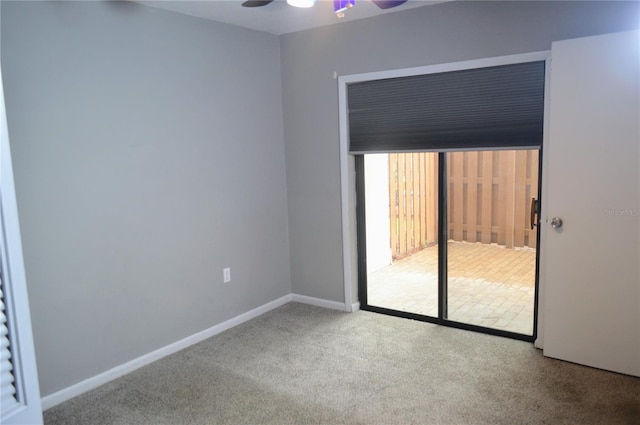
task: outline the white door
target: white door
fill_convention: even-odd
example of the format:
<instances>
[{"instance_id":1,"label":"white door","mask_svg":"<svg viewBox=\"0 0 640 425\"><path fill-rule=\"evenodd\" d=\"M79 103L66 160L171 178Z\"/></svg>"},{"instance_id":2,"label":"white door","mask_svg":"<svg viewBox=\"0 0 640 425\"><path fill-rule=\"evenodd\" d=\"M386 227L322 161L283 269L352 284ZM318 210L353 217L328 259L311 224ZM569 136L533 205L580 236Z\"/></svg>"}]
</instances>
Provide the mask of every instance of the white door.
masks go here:
<instances>
[{"instance_id":1,"label":"white door","mask_svg":"<svg viewBox=\"0 0 640 425\"><path fill-rule=\"evenodd\" d=\"M39 390L24 268L10 152L1 75L0 70L0 407L0 423L5 425L18 424L28 424L33 425L42 423L41 403Z\"/></svg>"},{"instance_id":2,"label":"white door","mask_svg":"<svg viewBox=\"0 0 640 425\"><path fill-rule=\"evenodd\" d=\"M634 31L557 42L552 45L550 100L550 120L548 149L546 222L541 222L547 241L545 256L544 355L594 367L632 375L640 376L640 61L640 32ZM563 219L562 227L552 228L551 222L554 216Z\"/></svg>"}]
</instances>

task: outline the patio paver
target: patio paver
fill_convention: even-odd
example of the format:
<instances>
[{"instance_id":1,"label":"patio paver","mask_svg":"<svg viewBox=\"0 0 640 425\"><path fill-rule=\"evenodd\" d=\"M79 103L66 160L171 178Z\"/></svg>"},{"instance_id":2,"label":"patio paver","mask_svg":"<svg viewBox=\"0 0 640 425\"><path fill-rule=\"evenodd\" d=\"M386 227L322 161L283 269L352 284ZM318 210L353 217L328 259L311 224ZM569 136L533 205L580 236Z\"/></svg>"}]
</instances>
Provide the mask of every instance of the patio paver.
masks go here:
<instances>
[{"instance_id":1,"label":"patio paver","mask_svg":"<svg viewBox=\"0 0 640 425\"><path fill-rule=\"evenodd\" d=\"M448 319L456 321L530 335L533 331L533 314L535 287L535 249L529 248L508 249L499 245L449 241L448 282ZM437 317L437 246L431 246L368 275L368 301L370 305Z\"/></svg>"}]
</instances>

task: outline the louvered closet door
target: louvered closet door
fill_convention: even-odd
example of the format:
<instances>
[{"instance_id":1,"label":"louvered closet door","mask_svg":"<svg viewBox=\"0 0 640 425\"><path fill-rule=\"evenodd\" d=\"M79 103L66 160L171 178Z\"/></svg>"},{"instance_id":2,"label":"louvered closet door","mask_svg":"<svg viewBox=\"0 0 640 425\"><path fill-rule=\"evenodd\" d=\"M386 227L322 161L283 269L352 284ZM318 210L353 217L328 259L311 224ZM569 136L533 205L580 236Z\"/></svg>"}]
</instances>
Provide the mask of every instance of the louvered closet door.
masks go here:
<instances>
[{"instance_id":1,"label":"louvered closet door","mask_svg":"<svg viewBox=\"0 0 640 425\"><path fill-rule=\"evenodd\" d=\"M1 312L1 400L0 423L4 425L23 424L37 425L42 423L41 404L33 341L20 233L14 185L12 165L2 83L2 75L0 70L0 244L2 305Z\"/></svg>"}]
</instances>

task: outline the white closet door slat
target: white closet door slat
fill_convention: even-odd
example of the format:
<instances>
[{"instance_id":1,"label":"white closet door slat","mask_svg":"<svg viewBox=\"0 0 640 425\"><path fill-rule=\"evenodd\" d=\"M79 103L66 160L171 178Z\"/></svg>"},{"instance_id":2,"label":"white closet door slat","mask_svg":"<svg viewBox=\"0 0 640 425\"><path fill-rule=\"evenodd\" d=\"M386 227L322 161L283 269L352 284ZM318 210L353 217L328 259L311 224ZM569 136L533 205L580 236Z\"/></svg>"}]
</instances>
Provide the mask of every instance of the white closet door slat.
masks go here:
<instances>
[{"instance_id":1,"label":"white closet door slat","mask_svg":"<svg viewBox=\"0 0 640 425\"><path fill-rule=\"evenodd\" d=\"M0 401L4 411L9 411L19 404L16 399L16 391L13 370L13 366L11 360L11 343L9 337L7 319L5 312L4 294L1 288L1 280L0 282L0 384Z\"/></svg>"}]
</instances>

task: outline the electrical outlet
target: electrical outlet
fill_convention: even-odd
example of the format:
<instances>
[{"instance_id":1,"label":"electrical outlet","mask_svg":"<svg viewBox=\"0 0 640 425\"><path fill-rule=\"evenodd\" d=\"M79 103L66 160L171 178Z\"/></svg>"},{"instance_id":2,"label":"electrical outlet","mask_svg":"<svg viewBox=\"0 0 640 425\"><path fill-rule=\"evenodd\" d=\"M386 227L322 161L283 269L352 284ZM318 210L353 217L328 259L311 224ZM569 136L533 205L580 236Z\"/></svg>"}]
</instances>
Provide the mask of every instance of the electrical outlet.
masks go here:
<instances>
[{"instance_id":1,"label":"electrical outlet","mask_svg":"<svg viewBox=\"0 0 640 425\"><path fill-rule=\"evenodd\" d=\"M226 283L230 282L231 280L231 271L229 267L223 269L223 282Z\"/></svg>"}]
</instances>

